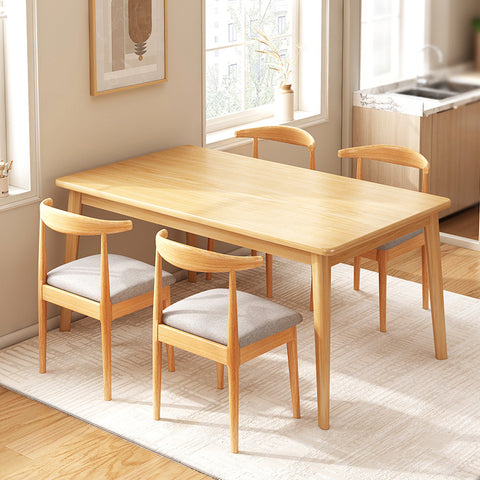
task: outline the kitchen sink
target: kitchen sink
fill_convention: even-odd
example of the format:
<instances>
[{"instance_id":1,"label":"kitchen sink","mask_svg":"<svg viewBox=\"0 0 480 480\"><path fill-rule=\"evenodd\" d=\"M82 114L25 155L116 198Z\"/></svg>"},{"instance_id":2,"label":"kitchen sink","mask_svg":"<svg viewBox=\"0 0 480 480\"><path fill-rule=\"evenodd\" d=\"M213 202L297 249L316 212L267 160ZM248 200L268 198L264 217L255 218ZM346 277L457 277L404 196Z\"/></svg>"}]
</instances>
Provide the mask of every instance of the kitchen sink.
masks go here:
<instances>
[{"instance_id":1,"label":"kitchen sink","mask_svg":"<svg viewBox=\"0 0 480 480\"><path fill-rule=\"evenodd\" d=\"M451 82L447 80L438 81L430 84L425 85L425 88L433 89L438 90L445 90L458 93L462 93L471 91L480 88L480 85L476 85L460 83L456 82Z\"/></svg>"},{"instance_id":2,"label":"kitchen sink","mask_svg":"<svg viewBox=\"0 0 480 480\"><path fill-rule=\"evenodd\" d=\"M431 83L423 84L418 83L415 87L400 90L394 93L406 95L426 98L440 100L446 99L460 94L475 90L480 89L480 85L465 84L458 82L454 82L447 80L438 80Z\"/></svg>"},{"instance_id":3,"label":"kitchen sink","mask_svg":"<svg viewBox=\"0 0 480 480\"><path fill-rule=\"evenodd\" d=\"M415 87L394 92L396 93L406 95L426 98L440 100L448 98L459 94L459 92L443 90L436 89L432 88L422 87Z\"/></svg>"}]
</instances>

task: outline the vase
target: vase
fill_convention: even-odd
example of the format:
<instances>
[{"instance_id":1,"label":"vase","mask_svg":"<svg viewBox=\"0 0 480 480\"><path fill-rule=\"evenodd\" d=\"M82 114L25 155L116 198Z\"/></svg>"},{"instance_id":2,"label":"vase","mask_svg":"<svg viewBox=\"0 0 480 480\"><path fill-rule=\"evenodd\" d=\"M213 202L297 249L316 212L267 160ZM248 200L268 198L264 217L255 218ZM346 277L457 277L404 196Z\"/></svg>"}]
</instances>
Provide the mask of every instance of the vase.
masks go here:
<instances>
[{"instance_id":1,"label":"vase","mask_svg":"<svg viewBox=\"0 0 480 480\"><path fill-rule=\"evenodd\" d=\"M477 32L475 35L475 68L478 72L480 69L480 32Z\"/></svg>"},{"instance_id":2,"label":"vase","mask_svg":"<svg viewBox=\"0 0 480 480\"><path fill-rule=\"evenodd\" d=\"M8 176L6 176L0 178L0 197L7 197L8 195L9 188L8 187Z\"/></svg>"},{"instance_id":3,"label":"vase","mask_svg":"<svg viewBox=\"0 0 480 480\"><path fill-rule=\"evenodd\" d=\"M291 84L282 84L276 93L276 99L275 104L276 110L275 115L276 119L280 122L286 122L294 120L294 93Z\"/></svg>"}]
</instances>

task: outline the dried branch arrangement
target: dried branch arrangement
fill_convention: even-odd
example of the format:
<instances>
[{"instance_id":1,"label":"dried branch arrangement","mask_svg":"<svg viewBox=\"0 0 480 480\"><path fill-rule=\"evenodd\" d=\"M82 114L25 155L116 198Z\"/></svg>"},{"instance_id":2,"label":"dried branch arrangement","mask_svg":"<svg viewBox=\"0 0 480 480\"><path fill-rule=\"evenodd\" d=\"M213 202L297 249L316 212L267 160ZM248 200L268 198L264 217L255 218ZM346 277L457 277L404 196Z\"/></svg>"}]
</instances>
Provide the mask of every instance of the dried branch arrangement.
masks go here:
<instances>
[{"instance_id":1,"label":"dried branch arrangement","mask_svg":"<svg viewBox=\"0 0 480 480\"><path fill-rule=\"evenodd\" d=\"M273 63L268 65L270 69L277 71L281 74L282 78L281 85L285 85L290 83L290 77L292 73L290 62L282 57L278 49L270 38L265 34L255 27L255 30L258 34L260 38L254 39L267 48L256 51L259 53L265 54L269 56L273 59Z\"/></svg>"}]
</instances>

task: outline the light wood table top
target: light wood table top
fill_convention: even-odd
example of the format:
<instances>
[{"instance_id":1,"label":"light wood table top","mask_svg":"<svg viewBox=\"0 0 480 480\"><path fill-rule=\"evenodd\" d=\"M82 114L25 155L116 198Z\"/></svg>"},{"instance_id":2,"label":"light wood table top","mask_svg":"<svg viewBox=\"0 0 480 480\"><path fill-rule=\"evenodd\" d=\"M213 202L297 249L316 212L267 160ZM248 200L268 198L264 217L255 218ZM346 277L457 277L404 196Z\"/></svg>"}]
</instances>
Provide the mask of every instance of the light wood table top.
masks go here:
<instances>
[{"instance_id":1,"label":"light wood table top","mask_svg":"<svg viewBox=\"0 0 480 480\"><path fill-rule=\"evenodd\" d=\"M57 179L56 184L60 187L184 220L283 245L306 252L330 256L346 251L373 238L377 239L392 229L412 224L418 219L448 207L450 201L445 198L325 173L194 146L183 146L108 165Z\"/></svg>"},{"instance_id":2,"label":"light wood table top","mask_svg":"<svg viewBox=\"0 0 480 480\"><path fill-rule=\"evenodd\" d=\"M322 429L329 429L331 266L420 228L424 229L427 255L435 355L437 359L447 359L447 354L438 219L438 212L450 206L450 199L412 191L194 146L182 146L58 178L56 185L69 190L68 210L79 214L85 204L188 232L223 241L310 264L312 271L312 289L317 388L318 423ZM78 237L67 236L65 261L71 261L78 256ZM62 308L61 329L69 325L71 312Z\"/></svg>"}]
</instances>

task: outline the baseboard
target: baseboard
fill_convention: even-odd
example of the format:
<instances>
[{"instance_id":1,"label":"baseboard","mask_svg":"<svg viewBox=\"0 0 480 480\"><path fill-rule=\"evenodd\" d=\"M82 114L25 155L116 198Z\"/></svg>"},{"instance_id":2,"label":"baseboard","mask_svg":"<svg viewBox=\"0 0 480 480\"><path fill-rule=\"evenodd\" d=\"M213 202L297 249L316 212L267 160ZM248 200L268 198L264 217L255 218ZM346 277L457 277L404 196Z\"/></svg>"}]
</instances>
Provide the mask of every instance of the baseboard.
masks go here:
<instances>
[{"instance_id":1,"label":"baseboard","mask_svg":"<svg viewBox=\"0 0 480 480\"><path fill-rule=\"evenodd\" d=\"M18 330L6 335L0 337L0 349L5 348L14 344L19 343L30 338L38 335L38 326L36 323L28 327ZM57 315L47 320L47 330L51 330L59 327L60 323L60 315ZM72 318L72 322L84 317L84 316L73 311Z\"/></svg>"}]
</instances>

